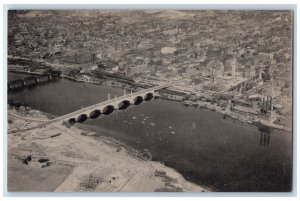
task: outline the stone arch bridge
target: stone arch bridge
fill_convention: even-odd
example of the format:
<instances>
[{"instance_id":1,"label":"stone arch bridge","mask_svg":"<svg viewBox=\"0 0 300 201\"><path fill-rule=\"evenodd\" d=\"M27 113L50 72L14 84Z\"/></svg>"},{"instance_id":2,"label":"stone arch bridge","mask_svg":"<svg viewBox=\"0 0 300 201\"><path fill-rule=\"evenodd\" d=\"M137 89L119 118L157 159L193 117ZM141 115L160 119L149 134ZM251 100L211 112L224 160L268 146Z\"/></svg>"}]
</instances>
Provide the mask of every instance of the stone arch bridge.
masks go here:
<instances>
[{"instance_id":1,"label":"stone arch bridge","mask_svg":"<svg viewBox=\"0 0 300 201\"><path fill-rule=\"evenodd\" d=\"M144 101L148 101L152 99L156 94L157 90L169 87L171 86L167 84L165 85L161 85L145 89L134 93L126 94L122 96L113 98L106 101L102 102L92 105L62 116L58 117L47 122L41 124L31 129L41 127L57 122L62 121L66 121L72 125L78 122L82 123L88 119L95 119L102 115L107 115L111 114L115 110L124 110L131 105L138 105Z\"/></svg>"}]
</instances>

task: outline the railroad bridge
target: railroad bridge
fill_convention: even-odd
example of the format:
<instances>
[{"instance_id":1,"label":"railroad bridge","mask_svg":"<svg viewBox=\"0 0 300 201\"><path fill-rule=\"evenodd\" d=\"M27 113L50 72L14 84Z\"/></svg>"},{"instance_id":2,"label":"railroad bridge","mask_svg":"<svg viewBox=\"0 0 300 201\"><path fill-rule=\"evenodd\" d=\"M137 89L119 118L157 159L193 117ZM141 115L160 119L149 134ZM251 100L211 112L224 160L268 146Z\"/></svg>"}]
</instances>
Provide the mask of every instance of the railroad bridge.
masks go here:
<instances>
[{"instance_id":1,"label":"railroad bridge","mask_svg":"<svg viewBox=\"0 0 300 201\"><path fill-rule=\"evenodd\" d=\"M17 90L22 89L26 87L32 87L37 85L40 84L51 81L57 77L57 75L45 74L43 75L38 76L40 77L32 77L34 76L27 77L23 79L19 79L8 82L8 88L7 86L8 91L13 90Z\"/></svg>"}]
</instances>

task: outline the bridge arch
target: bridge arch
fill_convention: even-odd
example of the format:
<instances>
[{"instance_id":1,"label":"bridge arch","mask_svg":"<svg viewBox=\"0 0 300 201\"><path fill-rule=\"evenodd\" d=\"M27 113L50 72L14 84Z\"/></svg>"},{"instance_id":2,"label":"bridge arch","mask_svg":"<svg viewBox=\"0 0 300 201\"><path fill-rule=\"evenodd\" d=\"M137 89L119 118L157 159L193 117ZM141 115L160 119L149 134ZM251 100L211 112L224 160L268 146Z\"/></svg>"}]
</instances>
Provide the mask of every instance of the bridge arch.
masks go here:
<instances>
[{"instance_id":1,"label":"bridge arch","mask_svg":"<svg viewBox=\"0 0 300 201\"><path fill-rule=\"evenodd\" d=\"M77 117L77 122L81 123L87 120L88 118L87 114L82 114Z\"/></svg>"},{"instance_id":2,"label":"bridge arch","mask_svg":"<svg viewBox=\"0 0 300 201\"><path fill-rule=\"evenodd\" d=\"M144 97L145 102L146 101L149 101L153 98L154 94L152 93L147 93Z\"/></svg>"},{"instance_id":3,"label":"bridge arch","mask_svg":"<svg viewBox=\"0 0 300 201\"><path fill-rule=\"evenodd\" d=\"M107 105L107 106L103 108L102 113L102 114L107 115L111 114L115 109L113 105Z\"/></svg>"},{"instance_id":4,"label":"bridge arch","mask_svg":"<svg viewBox=\"0 0 300 201\"><path fill-rule=\"evenodd\" d=\"M98 118L101 114L101 111L97 109L95 111L94 109L91 113L90 111L89 118L94 119Z\"/></svg>"},{"instance_id":5,"label":"bridge arch","mask_svg":"<svg viewBox=\"0 0 300 201\"><path fill-rule=\"evenodd\" d=\"M75 118L70 118L68 121L69 124L72 125L73 125L77 122Z\"/></svg>"},{"instance_id":6,"label":"bridge arch","mask_svg":"<svg viewBox=\"0 0 300 201\"><path fill-rule=\"evenodd\" d=\"M118 104L119 110L124 110L130 106L130 101L128 100L124 100L122 101Z\"/></svg>"},{"instance_id":7,"label":"bridge arch","mask_svg":"<svg viewBox=\"0 0 300 201\"><path fill-rule=\"evenodd\" d=\"M143 102L143 97L141 96L137 96L136 98L135 96L133 103L134 101L134 105L138 105Z\"/></svg>"}]
</instances>

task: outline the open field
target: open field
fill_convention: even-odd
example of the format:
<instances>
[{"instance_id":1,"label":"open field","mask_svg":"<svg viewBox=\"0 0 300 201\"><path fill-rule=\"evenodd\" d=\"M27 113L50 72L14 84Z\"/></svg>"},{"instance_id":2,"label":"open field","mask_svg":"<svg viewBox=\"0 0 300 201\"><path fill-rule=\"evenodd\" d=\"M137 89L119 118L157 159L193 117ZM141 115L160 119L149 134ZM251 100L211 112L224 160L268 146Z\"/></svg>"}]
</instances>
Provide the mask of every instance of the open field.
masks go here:
<instances>
[{"instance_id":1,"label":"open field","mask_svg":"<svg viewBox=\"0 0 300 201\"><path fill-rule=\"evenodd\" d=\"M54 191L64 180L72 171L73 169L72 167L63 165L55 164L50 166L46 168L36 167L32 167L15 160L8 160L8 191L13 192L24 192L22 191L33 192L31 191L37 192Z\"/></svg>"},{"instance_id":2,"label":"open field","mask_svg":"<svg viewBox=\"0 0 300 201\"><path fill-rule=\"evenodd\" d=\"M129 192L180 191L200 192L208 190L185 180L181 175L174 170L159 163L147 160L142 153L127 146L115 140L103 137L93 138L98 135L92 132L74 127L69 128L57 123L42 129L36 129L22 133L10 133L8 136L8 142L9 146L8 151L8 191L38 191L75 192L86 191L109 192L118 192L116 191ZM22 129L26 124L26 119L9 116L10 121L9 128Z\"/></svg>"}]
</instances>

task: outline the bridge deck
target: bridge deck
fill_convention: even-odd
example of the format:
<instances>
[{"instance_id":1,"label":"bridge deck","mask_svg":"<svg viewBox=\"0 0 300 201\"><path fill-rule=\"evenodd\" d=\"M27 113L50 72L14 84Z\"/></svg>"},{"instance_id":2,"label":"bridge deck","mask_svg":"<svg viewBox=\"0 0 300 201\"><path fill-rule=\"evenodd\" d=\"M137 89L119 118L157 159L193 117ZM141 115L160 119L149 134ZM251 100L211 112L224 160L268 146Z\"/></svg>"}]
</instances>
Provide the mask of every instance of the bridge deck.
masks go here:
<instances>
[{"instance_id":1,"label":"bridge deck","mask_svg":"<svg viewBox=\"0 0 300 201\"><path fill-rule=\"evenodd\" d=\"M64 115L48 121L48 122L43 123L31 128L25 129L26 130L34 129L37 128L51 124L62 120L68 119L74 116L79 115L88 111L95 109L99 107L104 106L125 100L128 98L134 97L139 95L145 93L158 90L164 88L171 86L169 85L162 85L158 86L146 89L130 94L129 94L115 98L105 101L92 105L70 113ZM23 129L22 131L24 131Z\"/></svg>"}]
</instances>

